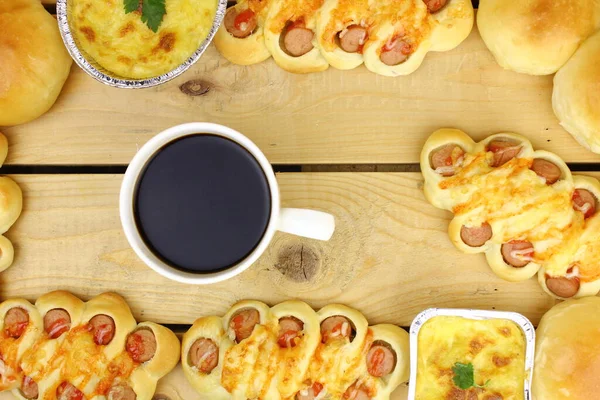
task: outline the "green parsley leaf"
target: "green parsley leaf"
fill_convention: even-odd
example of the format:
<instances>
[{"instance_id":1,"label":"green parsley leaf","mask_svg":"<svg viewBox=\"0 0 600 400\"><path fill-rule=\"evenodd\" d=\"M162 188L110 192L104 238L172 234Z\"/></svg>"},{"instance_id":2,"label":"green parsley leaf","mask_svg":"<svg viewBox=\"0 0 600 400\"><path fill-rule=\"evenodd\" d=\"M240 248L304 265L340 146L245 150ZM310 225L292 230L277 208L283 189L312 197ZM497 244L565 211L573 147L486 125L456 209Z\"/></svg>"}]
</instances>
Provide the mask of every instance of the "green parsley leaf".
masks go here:
<instances>
[{"instance_id":1,"label":"green parsley leaf","mask_svg":"<svg viewBox=\"0 0 600 400\"><path fill-rule=\"evenodd\" d=\"M165 0L143 0L142 11L142 21L152 30L156 33L161 23L163 18L166 13Z\"/></svg>"},{"instance_id":2,"label":"green parsley leaf","mask_svg":"<svg viewBox=\"0 0 600 400\"><path fill-rule=\"evenodd\" d=\"M475 383L474 374L474 368L472 363L465 364L457 362L452 368L454 374L453 381L455 385L459 388L464 390L468 389L472 387L483 388L489 384L490 380L487 380L483 385L479 385Z\"/></svg>"},{"instance_id":3,"label":"green parsley leaf","mask_svg":"<svg viewBox=\"0 0 600 400\"><path fill-rule=\"evenodd\" d=\"M139 6L139 0L124 0L124 3L125 13L130 13L134 11L138 10Z\"/></svg>"},{"instance_id":4,"label":"green parsley leaf","mask_svg":"<svg viewBox=\"0 0 600 400\"><path fill-rule=\"evenodd\" d=\"M453 380L455 385L459 388L464 390L473 387L475 383L474 380L474 368L471 363L465 364L457 362L452 368L454 375Z\"/></svg>"}]
</instances>

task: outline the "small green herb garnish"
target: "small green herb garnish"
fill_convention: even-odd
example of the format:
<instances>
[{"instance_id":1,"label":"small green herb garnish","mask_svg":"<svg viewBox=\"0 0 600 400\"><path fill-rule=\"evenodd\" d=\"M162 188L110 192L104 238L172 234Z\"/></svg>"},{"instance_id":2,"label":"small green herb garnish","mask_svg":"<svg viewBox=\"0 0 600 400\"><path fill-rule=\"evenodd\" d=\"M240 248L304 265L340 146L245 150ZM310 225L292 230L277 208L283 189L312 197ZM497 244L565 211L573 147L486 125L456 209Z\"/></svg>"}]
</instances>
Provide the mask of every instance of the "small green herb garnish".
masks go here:
<instances>
[{"instance_id":1,"label":"small green herb garnish","mask_svg":"<svg viewBox=\"0 0 600 400\"><path fill-rule=\"evenodd\" d=\"M465 364L457 362L452 368L454 375L453 380L455 385L459 388L464 390L468 389L472 387L482 388L488 385L490 380L486 381L483 385L476 385L474 377L474 368L472 363Z\"/></svg>"},{"instance_id":2,"label":"small green herb garnish","mask_svg":"<svg viewBox=\"0 0 600 400\"><path fill-rule=\"evenodd\" d=\"M140 6L140 1L141 1L141 10L142 12L141 19L152 31L157 32L163 18L166 13L165 0L129 0L124 0L125 13L130 13L138 10Z\"/></svg>"}]
</instances>

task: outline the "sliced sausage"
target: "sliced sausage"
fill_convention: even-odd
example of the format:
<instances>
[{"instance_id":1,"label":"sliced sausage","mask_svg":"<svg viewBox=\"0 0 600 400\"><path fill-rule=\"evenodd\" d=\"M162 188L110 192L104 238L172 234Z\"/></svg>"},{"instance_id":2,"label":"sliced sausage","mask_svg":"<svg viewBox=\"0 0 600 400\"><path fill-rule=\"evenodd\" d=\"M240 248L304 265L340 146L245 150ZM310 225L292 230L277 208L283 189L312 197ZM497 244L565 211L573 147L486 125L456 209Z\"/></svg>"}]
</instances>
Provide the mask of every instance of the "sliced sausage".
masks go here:
<instances>
[{"instance_id":1,"label":"sliced sausage","mask_svg":"<svg viewBox=\"0 0 600 400\"><path fill-rule=\"evenodd\" d=\"M371 399L365 389L361 387L357 387L356 383L355 383L349 387L344 394L343 397L344 400L369 400Z\"/></svg>"},{"instance_id":2,"label":"sliced sausage","mask_svg":"<svg viewBox=\"0 0 600 400\"><path fill-rule=\"evenodd\" d=\"M428 9L431 14L435 13L439 11L445 6L448 1L449 0L423 0L427 6Z\"/></svg>"},{"instance_id":3,"label":"sliced sausage","mask_svg":"<svg viewBox=\"0 0 600 400\"><path fill-rule=\"evenodd\" d=\"M468 227L463 225L460 232L461 240L466 244L471 247L480 247L484 245L487 241L491 239L492 235L492 229L489 223L487 222L478 227Z\"/></svg>"},{"instance_id":4,"label":"sliced sausage","mask_svg":"<svg viewBox=\"0 0 600 400\"><path fill-rule=\"evenodd\" d=\"M256 14L251 10L247 9L239 13L237 11L233 6L227 10L224 19L224 24L227 31L236 38L245 38L251 35L258 25Z\"/></svg>"},{"instance_id":5,"label":"sliced sausage","mask_svg":"<svg viewBox=\"0 0 600 400\"><path fill-rule=\"evenodd\" d=\"M234 331L236 340L238 343L252 335L255 326L260 323L260 317L259 312L255 309L244 309L235 313L231 319L229 325L230 329Z\"/></svg>"},{"instance_id":6,"label":"sliced sausage","mask_svg":"<svg viewBox=\"0 0 600 400\"><path fill-rule=\"evenodd\" d=\"M323 385L317 382L315 382L310 388L304 389L298 392L295 397L296 400L313 400L320 394L323 389Z\"/></svg>"},{"instance_id":7,"label":"sliced sausage","mask_svg":"<svg viewBox=\"0 0 600 400\"><path fill-rule=\"evenodd\" d=\"M71 323L71 319L69 314L66 310L62 309L53 309L48 311L44 317L44 329L48 335L51 339L55 339L61 336L65 332L69 331Z\"/></svg>"},{"instance_id":8,"label":"sliced sausage","mask_svg":"<svg viewBox=\"0 0 600 400\"><path fill-rule=\"evenodd\" d=\"M383 48L381 52L380 59L383 63L389 66L393 66L398 65L404 62L409 56L413 50L411 45L407 42L401 39L395 39L386 44Z\"/></svg>"},{"instance_id":9,"label":"sliced sausage","mask_svg":"<svg viewBox=\"0 0 600 400\"><path fill-rule=\"evenodd\" d=\"M325 343L331 339L342 338L351 338L353 329L351 323L348 318L341 316L332 316L325 319L321 324L321 328L322 342Z\"/></svg>"},{"instance_id":10,"label":"sliced sausage","mask_svg":"<svg viewBox=\"0 0 600 400\"><path fill-rule=\"evenodd\" d=\"M93 332L94 342L98 345L108 345L112 340L114 336L115 332L115 325L114 321L110 316L103 314L98 314L91 319L88 324L89 329Z\"/></svg>"},{"instance_id":11,"label":"sliced sausage","mask_svg":"<svg viewBox=\"0 0 600 400\"><path fill-rule=\"evenodd\" d=\"M578 292L580 288L580 279L577 277L573 277L569 278L565 277L551 277L546 274L546 285L549 290L553 293L559 297L564 298L569 298L575 296Z\"/></svg>"},{"instance_id":12,"label":"sliced sausage","mask_svg":"<svg viewBox=\"0 0 600 400\"><path fill-rule=\"evenodd\" d=\"M432 151L430 158L430 163L432 168L443 176L451 176L455 174L455 169L457 161L463 157L465 153L461 147L455 144L448 144Z\"/></svg>"},{"instance_id":13,"label":"sliced sausage","mask_svg":"<svg viewBox=\"0 0 600 400\"><path fill-rule=\"evenodd\" d=\"M125 384L118 384L111 387L107 394L107 400L136 400L137 396L135 392L129 385Z\"/></svg>"},{"instance_id":14,"label":"sliced sausage","mask_svg":"<svg viewBox=\"0 0 600 400\"><path fill-rule=\"evenodd\" d=\"M188 362L193 366L197 367L199 371L208 374L218 365L219 350L216 344L210 339L200 338L193 343L188 354Z\"/></svg>"},{"instance_id":15,"label":"sliced sausage","mask_svg":"<svg viewBox=\"0 0 600 400\"><path fill-rule=\"evenodd\" d=\"M29 317L28 313L25 309L18 307L14 307L9 310L6 314L4 320L4 330L6 335L16 339L22 336L26 329L29 323Z\"/></svg>"},{"instance_id":16,"label":"sliced sausage","mask_svg":"<svg viewBox=\"0 0 600 400\"><path fill-rule=\"evenodd\" d=\"M33 379L28 376L24 376L23 379L21 389L22 396L28 399L37 399L39 394L38 390L38 386L37 384Z\"/></svg>"},{"instance_id":17,"label":"sliced sausage","mask_svg":"<svg viewBox=\"0 0 600 400\"><path fill-rule=\"evenodd\" d=\"M499 167L503 165L514 158L518 156L521 151L521 145L513 140L503 139L492 140L488 145L488 151L492 152L493 156L492 167Z\"/></svg>"},{"instance_id":18,"label":"sliced sausage","mask_svg":"<svg viewBox=\"0 0 600 400\"><path fill-rule=\"evenodd\" d=\"M381 341L375 341L370 348L366 358L368 372L373 376L378 377L382 377L391 373L394 369L396 365L396 354L395 352L388 343Z\"/></svg>"},{"instance_id":19,"label":"sliced sausage","mask_svg":"<svg viewBox=\"0 0 600 400\"><path fill-rule=\"evenodd\" d=\"M350 53L354 53L361 52L364 45L368 37L368 33L366 28L356 24L349 26L343 31L338 34L339 39L340 43L340 47L346 52Z\"/></svg>"},{"instance_id":20,"label":"sliced sausage","mask_svg":"<svg viewBox=\"0 0 600 400\"><path fill-rule=\"evenodd\" d=\"M311 51L314 47L312 41L315 33L311 30L306 28L303 23L292 23L286 28L282 34L282 49L291 56L295 57L299 57Z\"/></svg>"},{"instance_id":21,"label":"sliced sausage","mask_svg":"<svg viewBox=\"0 0 600 400\"><path fill-rule=\"evenodd\" d=\"M157 348L157 344L155 336L151 329L143 328L137 330L128 336L126 343L126 349L134 361L141 363L148 361L153 358Z\"/></svg>"},{"instance_id":22,"label":"sliced sausage","mask_svg":"<svg viewBox=\"0 0 600 400\"><path fill-rule=\"evenodd\" d=\"M300 320L294 317L284 317L279 320L279 330L278 343L281 348L286 348L295 347L297 343L295 339L299 336L300 332L304 329L304 323Z\"/></svg>"},{"instance_id":23,"label":"sliced sausage","mask_svg":"<svg viewBox=\"0 0 600 400\"><path fill-rule=\"evenodd\" d=\"M71 384L67 382L62 382L58 387L56 391L57 400L84 400L86 399L84 395L81 391Z\"/></svg>"},{"instance_id":24,"label":"sliced sausage","mask_svg":"<svg viewBox=\"0 0 600 400\"><path fill-rule=\"evenodd\" d=\"M584 214L584 218L588 218L595 214L596 209L597 201L596 197L589 191L585 189L576 189L573 194L572 198L573 204L574 209L583 213Z\"/></svg>"},{"instance_id":25,"label":"sliced sausage","mask_svg":"<svg viewBox=\"0 0 600 400\"><path fill-rule=\"evenodd\" d=\"M534 249L532 243L528 241L520 240L516 240L503 244L501 247L501 252L504 259L506 263L516 268L520 268L524 267L530 263L534 254Z\"/></svg>"},{"instance_id":26,"label":"sliced sausage","mask_svg":"<svg viewBox=\"0 0 600 400\"><path fill-rule=\"evenodd\" d=\"M551 185L560 179L561 175L561 171L559 167L553 163L549 161L544 159L537 158L533 160L531 168L537 175L545 179L547 184Z\"/></svg>"}]
</instances>

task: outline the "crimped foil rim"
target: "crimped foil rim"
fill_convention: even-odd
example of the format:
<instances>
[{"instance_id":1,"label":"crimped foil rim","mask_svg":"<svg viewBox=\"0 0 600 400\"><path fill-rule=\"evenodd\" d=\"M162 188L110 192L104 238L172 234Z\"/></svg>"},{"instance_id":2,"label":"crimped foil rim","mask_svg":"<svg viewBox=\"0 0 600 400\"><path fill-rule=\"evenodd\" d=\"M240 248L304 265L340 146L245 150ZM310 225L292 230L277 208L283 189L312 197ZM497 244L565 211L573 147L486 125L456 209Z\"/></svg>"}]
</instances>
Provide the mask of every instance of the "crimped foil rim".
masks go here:
<instances>
[{"instance_id":1,"label":"crimped foil rim","mask_svg":"<svg viewBox=\"0 0 600 400\"><path fill-rule=\"evenodd\" d=\"M523 315L515 312L468 309L436 308L429 308L417 315L411 324L409 333L410 337L410 370L409 393L408 400L415 400L416 392L417 369L418 361L418 334L423 324L433 317L442 316L456 316L474 320L503 319L510 320L516 323L522 330L526 340L525 365L524 400L531 400L531 386L533 374L535 351L535 329L530 320Z\"/></svg>"},{"instance_id":2,"label":"crimped foil rim","mask_svg":"<svg viewBox=\"0 0 600 400\"><path fill-rule=\"evenodd\" d=\"M218 0L218 5L213 24L207 36L202 42L198 48L187 60L171 71L156 77L145 79L130 79L119 77L110 73L93 61L89 61L82 53L76 43L71 31L68 20L67 11L67 2L70 0L57 0L57 15L59 30L64 43L69 53L78 66L95 79L109 86L128 89L148 88L160 85L169 81L179 76L197 62L198 60L205 51L222 23L225 13L227 4L227 0Z\"/></svg>"}]
</instances>

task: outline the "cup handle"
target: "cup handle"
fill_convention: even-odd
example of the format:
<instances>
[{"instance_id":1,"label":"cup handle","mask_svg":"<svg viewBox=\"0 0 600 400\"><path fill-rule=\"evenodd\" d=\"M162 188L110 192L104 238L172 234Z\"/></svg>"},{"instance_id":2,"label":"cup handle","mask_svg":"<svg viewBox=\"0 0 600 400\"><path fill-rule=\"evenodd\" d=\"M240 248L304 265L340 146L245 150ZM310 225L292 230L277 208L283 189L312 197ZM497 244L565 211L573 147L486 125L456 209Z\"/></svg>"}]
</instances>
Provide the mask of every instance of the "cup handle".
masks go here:
<instances>
[{"instance_id":1,"label":"cup handle","mask_svg":"<svg viewBox=\"0 0 600 400\"><path fill-rule=\"evenodd\" d=\"M280 212L277 230L288 233L308 238L326 241L330 239L335 229L335 220L333 215L323 212L305 209L287 208L282 208Z\"/></svg>"}]
</instances>

